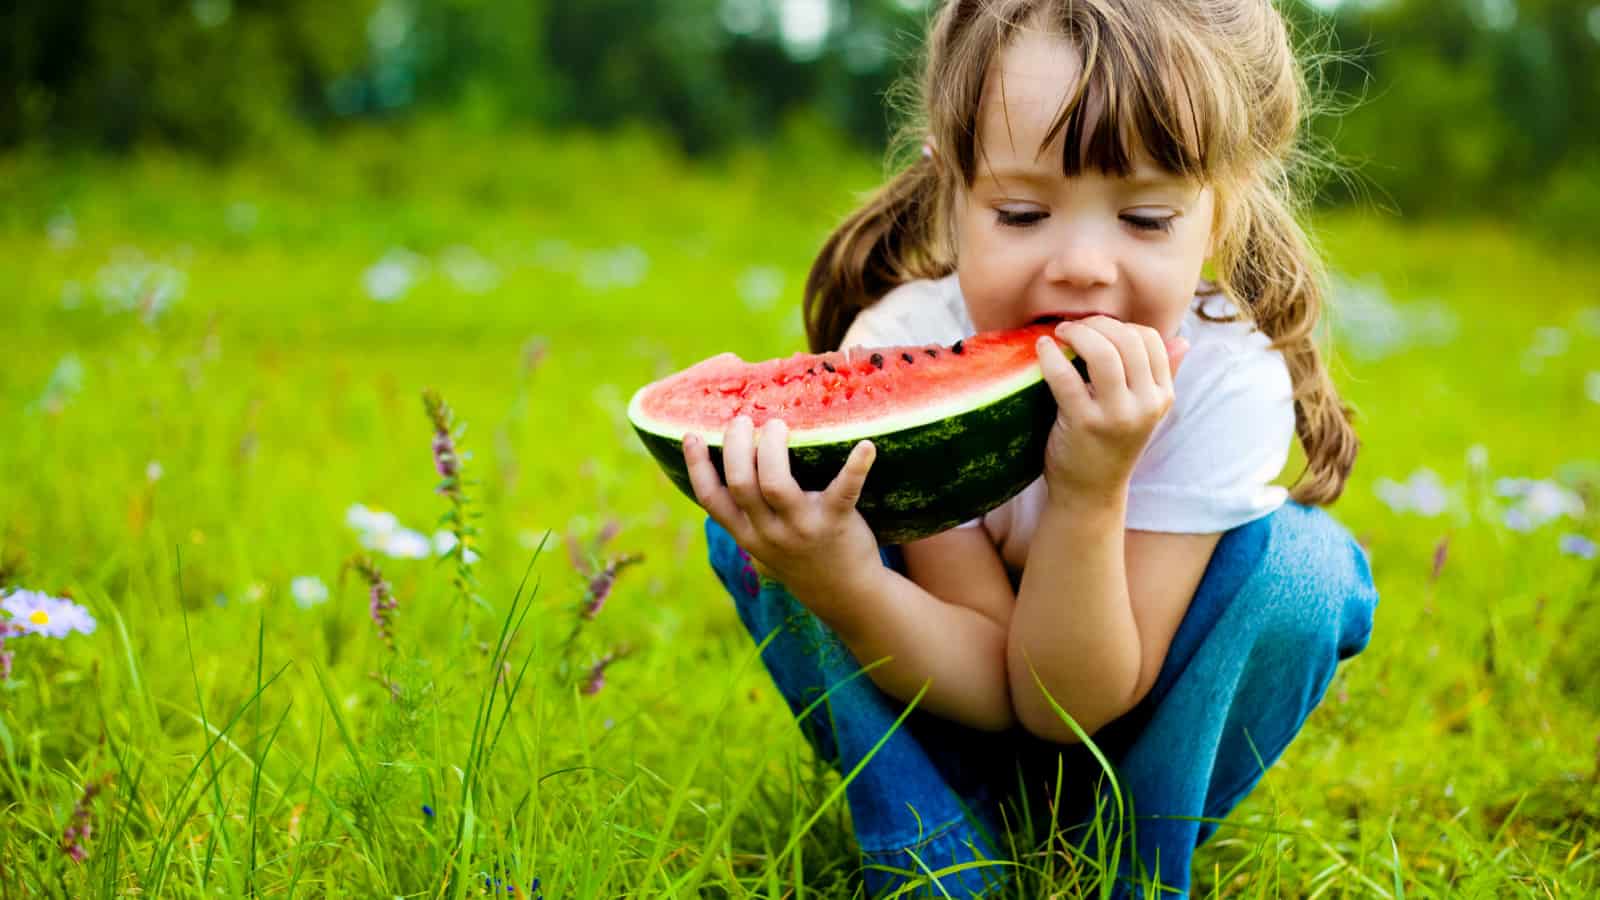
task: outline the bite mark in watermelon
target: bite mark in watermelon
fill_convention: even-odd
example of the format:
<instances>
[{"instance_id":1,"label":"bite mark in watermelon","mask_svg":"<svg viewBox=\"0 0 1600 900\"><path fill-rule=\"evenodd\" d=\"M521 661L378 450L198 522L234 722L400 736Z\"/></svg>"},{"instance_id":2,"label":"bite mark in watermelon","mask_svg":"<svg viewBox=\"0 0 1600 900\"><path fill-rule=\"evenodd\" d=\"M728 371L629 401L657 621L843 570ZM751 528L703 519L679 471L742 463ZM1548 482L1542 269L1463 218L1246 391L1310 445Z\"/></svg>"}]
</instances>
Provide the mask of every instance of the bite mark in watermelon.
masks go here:
<instances>
[{"instance_id":1,"label":"bite mark in watermelon","mask_svg":"<svg viewBox=\"0 0 1600 900\"><path fill-rule=\"evenodd\" d=\"M989 511L1017 494L1042 473L1045 443L1057 409L1037 360L1036 340L1053 332L1054 321L982 334L947 345L916 345L850 349L752 362L725 352L639 389L629 401L629 418L644 444L679 490L694 498L681 446L691 432L703 438L721 477L723 432L738 414L749 415L757 429L770 419L781 418L788 427L791 471L801 488L821 491L835 478L858 441L872 440L877 452L857 507L881 542L901 543L934 534Z\"/></svg>"}]
</instances>

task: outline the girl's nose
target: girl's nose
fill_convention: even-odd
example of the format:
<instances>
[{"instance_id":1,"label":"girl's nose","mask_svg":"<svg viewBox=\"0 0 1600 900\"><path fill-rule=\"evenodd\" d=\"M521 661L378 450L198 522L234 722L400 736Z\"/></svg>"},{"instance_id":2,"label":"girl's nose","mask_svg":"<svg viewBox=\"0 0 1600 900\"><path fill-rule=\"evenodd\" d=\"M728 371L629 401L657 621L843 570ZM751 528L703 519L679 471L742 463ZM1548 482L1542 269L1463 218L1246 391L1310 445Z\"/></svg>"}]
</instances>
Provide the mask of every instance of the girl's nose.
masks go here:
<instances>
[{"instance_id":1,"label":"girl's nose","mask_svg":"<svg viewBox=\"0 0 1600 900\"><path fill-rule=\"evenodd\" d=\"M1073 231L1062 235L1046 265L1045 275L1049 280L1075 287L1091 287L1107 285L1116 279L1116 266L1109 245L1105 239L1088 231Z\"/></svg>"}]
</instances>

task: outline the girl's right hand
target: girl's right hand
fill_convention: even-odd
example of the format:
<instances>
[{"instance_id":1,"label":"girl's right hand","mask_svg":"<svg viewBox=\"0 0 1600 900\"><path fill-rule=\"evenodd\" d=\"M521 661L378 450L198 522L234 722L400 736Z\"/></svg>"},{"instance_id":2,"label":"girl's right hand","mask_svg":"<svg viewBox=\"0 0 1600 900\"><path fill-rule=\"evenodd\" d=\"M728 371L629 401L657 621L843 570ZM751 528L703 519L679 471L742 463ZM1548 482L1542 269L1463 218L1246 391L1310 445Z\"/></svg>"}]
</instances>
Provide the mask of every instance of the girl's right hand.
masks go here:
<instances>
[{"instance_id":1,"label":"girl's right hand","mask_svg":"<svg viewBox=\"0 0 1600 900\"><path fill-rule=\"evenodd\" d=\"M725 429L722 456L726 485L719 475L702 438L687 436L682 449L696 501L754 558L763 573L780 581L828 623L836 622L842 611L814 606L849 593L844 586L883 569L876 539L856 505L876 451L869 441L856 444L840 473L824 491L804 491L790 471L787 424L775 418L756 432L749 417L741 415Z\"/></svg>"}]
</instances>

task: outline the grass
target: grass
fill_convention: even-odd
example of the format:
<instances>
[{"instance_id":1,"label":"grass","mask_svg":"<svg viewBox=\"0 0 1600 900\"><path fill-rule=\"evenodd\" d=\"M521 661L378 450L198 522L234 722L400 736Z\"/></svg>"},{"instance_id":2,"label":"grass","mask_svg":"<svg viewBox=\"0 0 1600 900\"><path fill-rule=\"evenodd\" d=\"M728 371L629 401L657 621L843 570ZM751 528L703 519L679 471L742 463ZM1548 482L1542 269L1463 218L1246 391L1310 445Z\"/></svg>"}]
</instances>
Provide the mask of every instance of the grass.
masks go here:
<instances>
[{"instance_id":1,"label":"grass","mask_svg":"<svg viewBox=\"0 0 1600 900\"><path fill-rule=\"evenodd\" d=\"M878 167L799 129L778 148L690 166L642 134L459 140L444 128L352 133L331 143L217 169L159 154L122 161L20 154L0 159L0 276L8 335L0 398L9 425L0 444L0 561L8 583L82 601L101 623L93 636L12 639L17 669L0 690L0 876L6 896L477 896L488 878L548 896L852 894L860 884L839 778L814 760L706 563L698 515L644 457L621 412L634 386L724 349L757 359L798 348L797 294L812 252ZM1494 223L1424 223L1347 212L1317 222L1335 269L1385 303L1343 307L1335 375L1360 414L1364 454L1336 514L1368 545L1383 600L1371 649L1342 671L1296 742L1196 858L1197 896L1579 897L1599 890L1597 563L1561 552L1561 534L1597 536L1600 334L1597 256L1543 248ZM477 552L469 592L454 561L375 558L399 602L391 650L367 616L367 585L345 565L362 548L345 515L358 502L431 536L455 507L437 486L421 392L435 387L457 413ZM1555 482L1585 498L1585 511L1522 531L1507 527L1497 478ZM1437 516L1394 510L1378 496L1426 467L1449 496ZM62 834L88 784L101 784L83 864L61 852ZM588 576L626 553L639 554L593 620L583 618ZM1068 860L1028 857L1030 893L1077 895ZM560 544L569 531L590 549L610 520L618 529L578 571ZM292 588L302 575L319 578L331 596L303 608ZM395 302L374 302L367 288L386 277L407 289ZM621 649L597 693L585 693L595 662Z\"/></svg>"}]
</instances>

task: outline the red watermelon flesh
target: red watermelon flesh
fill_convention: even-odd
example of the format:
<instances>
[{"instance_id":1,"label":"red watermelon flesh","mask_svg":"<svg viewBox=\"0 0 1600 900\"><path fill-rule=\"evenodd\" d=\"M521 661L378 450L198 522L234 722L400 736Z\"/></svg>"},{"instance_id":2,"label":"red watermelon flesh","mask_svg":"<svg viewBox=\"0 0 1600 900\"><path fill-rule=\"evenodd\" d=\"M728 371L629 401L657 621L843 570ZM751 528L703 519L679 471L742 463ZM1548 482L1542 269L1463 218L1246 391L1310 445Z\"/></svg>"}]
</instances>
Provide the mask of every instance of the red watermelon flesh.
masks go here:
<instances>
[{"instance_id":1,"label":"red watermelon flesh","mask_svg":"<svg viewBox=\"0 0 1600 900\"><path fill-rule=\"evenodd\" d=\"M1008 379L1030 369L1037 371L1036 339L1051 333L1055 323L1040 323L1016 329L987 332L947 345L911 345L874 348L850 348L818 354L797 353L789 357L749 363L729 352L714 356L644 389L634 410L650 420L672 423L684 429L718 435L738 415L749 416L757 428L772 418L782 418L792 434L841 426L888 416L914 416L919 409L938 410L960 405L963 394L986 391L997 379Z\"/></svg>"}]
</instances>

